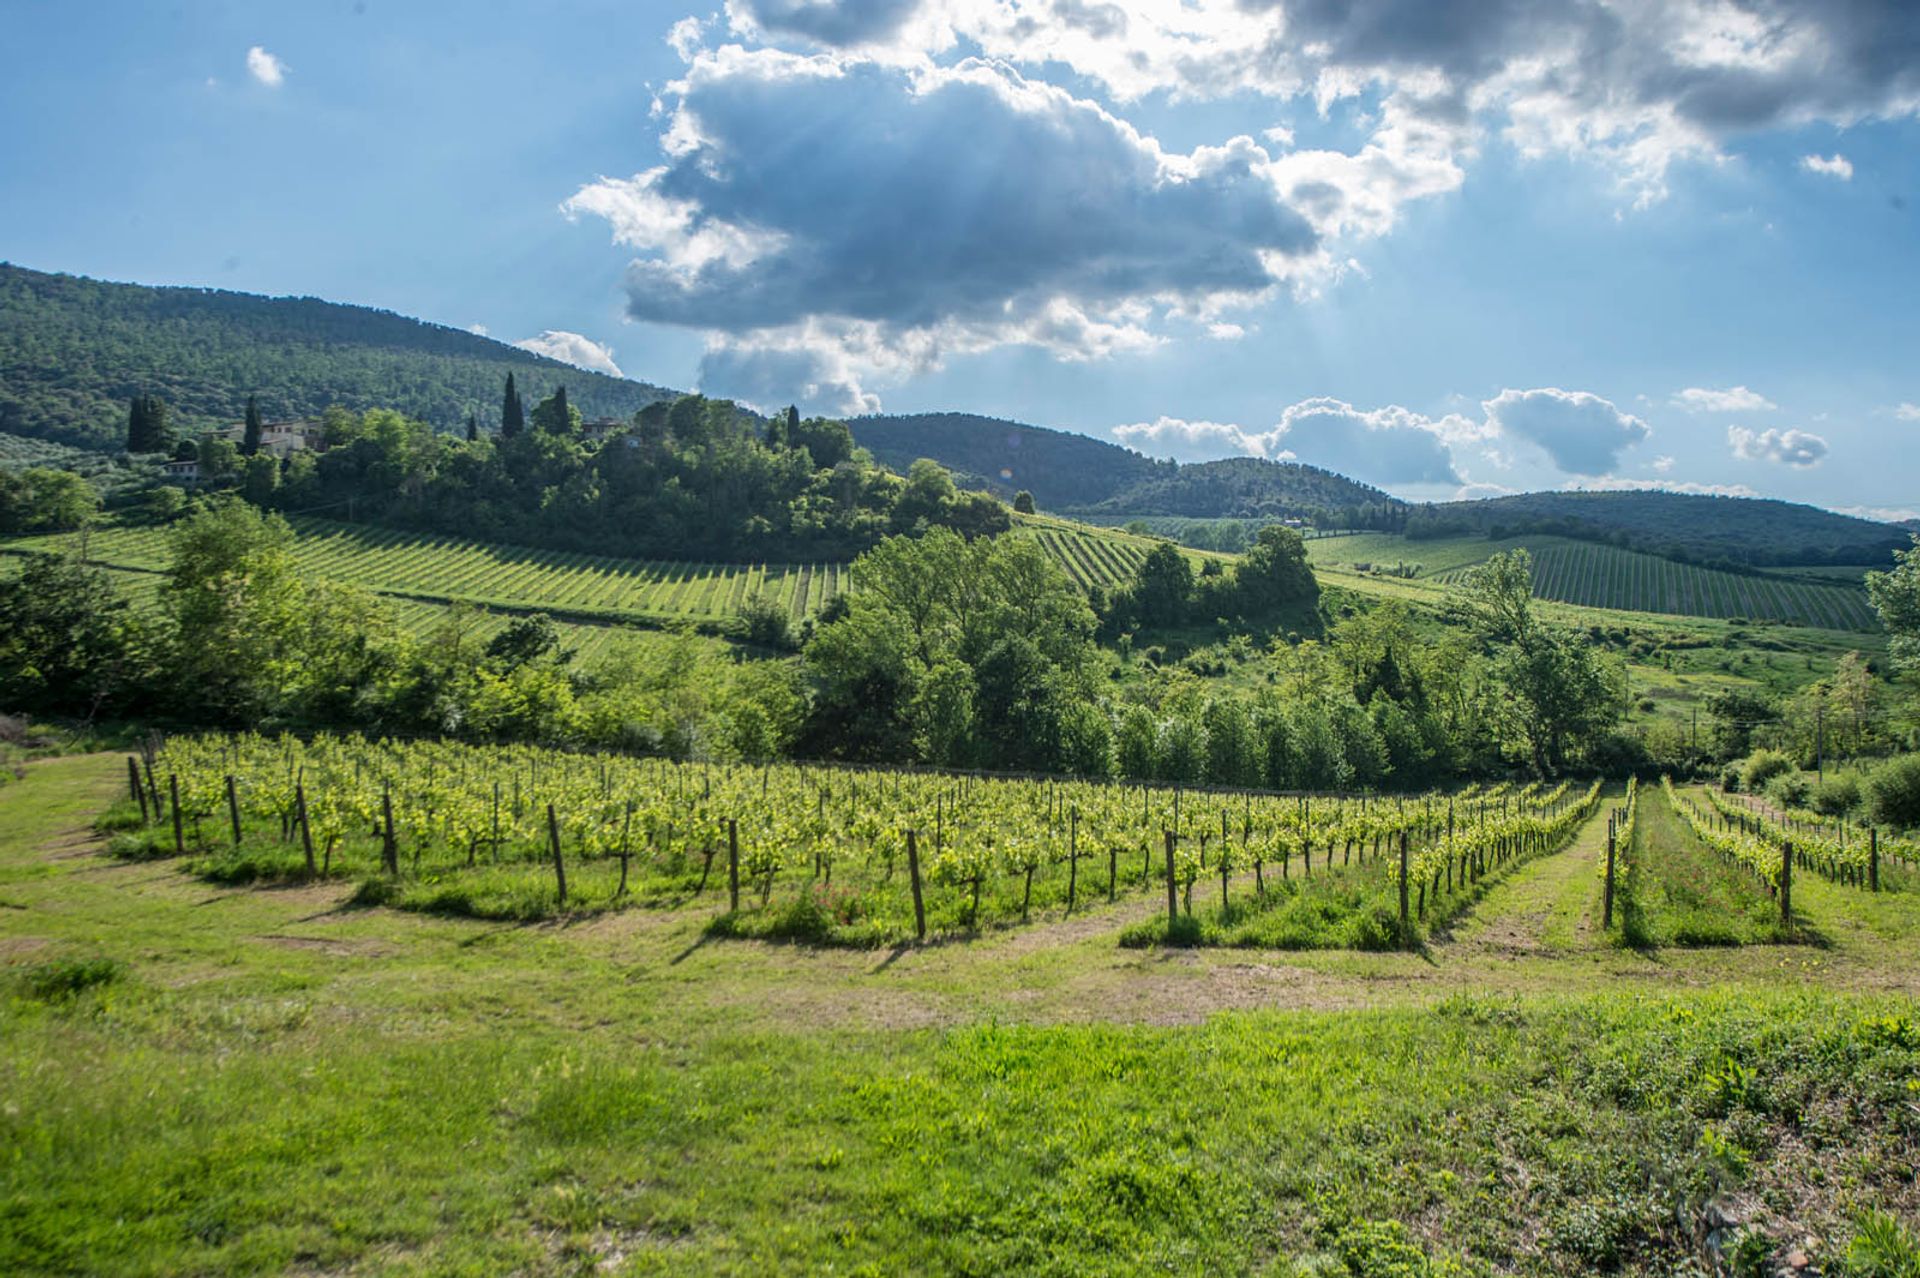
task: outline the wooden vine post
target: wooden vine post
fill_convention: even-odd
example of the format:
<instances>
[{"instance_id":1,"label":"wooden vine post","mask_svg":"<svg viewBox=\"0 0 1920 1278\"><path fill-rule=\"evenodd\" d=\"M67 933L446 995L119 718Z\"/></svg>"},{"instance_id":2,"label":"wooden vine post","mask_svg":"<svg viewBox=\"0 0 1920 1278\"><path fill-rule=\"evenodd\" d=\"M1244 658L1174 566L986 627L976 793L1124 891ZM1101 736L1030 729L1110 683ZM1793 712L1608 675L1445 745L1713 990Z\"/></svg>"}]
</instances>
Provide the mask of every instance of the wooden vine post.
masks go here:
<instances>
[{"instance_id":1,"label":"wooden vine post","mask_svg":"<svg viewBox=\"0 0 1920 1278\"><path fill-rule=\"evenodd\" d=\"M150 822L148 801L140 778L138 761L130 754L127 759L130 787L133 799L139 803L143 825Z\"/></svg>"},{"instance_id":2,"label":"wooden vine post","mask_svg":"<svg viewBox=\"0 0 1920 1278\"><path fill-rule=\"evenodd\" d=\"M1879 855L1877 831L1877 827L1869 827L1869 845L1868 878L1870 891L1878 893L1879 889Z\"/></svg>"},{"instance_id":3,"label":"wooden vine post","mask_svg":"<svg viewBox=\"0 0 1920 1278\"><path fill-rule=\"evenodd\" d=\"M1409 844L1407 831L1403 828L1400 834L1399 863L1399 915L1403 934L1409 925Z\"/></svg>"},{"instance_id":4,"label":"wooden vine post","mask_svg":"<svg viewBox=\"0 0 1920 1278\"><path fill-rule=\"evenodd\" d=\"M228 773L224 779L234 846L237 850L241 844L241 826L235 777Z\"/></svg>"},{"instance_id":5,"label":"wooden vine post","mask_svg":"<svg viewBox=\"0 0 1920 1278\"><path fill-rule=\"evenodd\" d=\"M907 832L907 847L909 871L916 926L916 939L924 942L926 935L926 924L918 853L916 832L910 828Z\"/></svg>"},{"instance_id":6,"label":"wooden vine post","mask_svg":"<svg viewBox=\"0 0 1920 1278\"><path fill-rule=\"evenodd\" d=\"M1791 894L1794 853L1792 841L1783 841L1780 889L1780 899L1781 919L1783 926L1790 931L1792 926Z\"/></svg>"},{"instance_id":7,"label":"wooden vine post","mask_svg":"<svg viewBox=\"0 0 1920 1278\"><path fill-rule=\"evenodd\" d=\"M1165 849L1165 863L1167 891L1169 930L1177 923L1178 915L1175 863L1175 833L1171 828L1164 831Z\"/></svg>"},{"instance_id":8,"label":"wooden vine post","mask_svg":"<svg viewBox=\"0 0 1920 1278\"><path fill-rule=\"evenodd\" d=\"M558 901L560 908L565 909L567 902L567 887L562 856L562 848L554 805L547 803L547 822L549 827L550 841L558 892Z\"/></svg>"},{"instance_id":9,"label":"wooden vine post","mask_svg":"<svg viewBox=\"0 0 1920 1278\"><path fill-rule=\"evenodd\" d=\"M390 876L397 878L399 873L397 846L393 825L390 782L384 782L382 801L382 849L383 865Z\"/></svg>"},{"instance_id":10,"label":"wooden vine post","mask_svg":"<svg viewBox=\"0 0 1920 1278\"><path fill-rule=\"evenodd\" d=\"M1603 900L1603 930L1611 928L1611 924L1615 889L1615 868L1616 836L1612 820L1610 817L1608 835Z\"/></svg>"},{"instance_id":11,"label":"wooden vine post","mask_svg":"<svg viewBox=\"0 0 1920 1278\"><path fill-rule=\"evenodd\" d=\"M184 841L177 775L170 773L169 778L172 823L176 855L184 855Z\"/></svg>"},{"instance_id":12,"label":"wooden vine post","mask_svg":"<svg viewBox=\"0 0 1920 1278\"><path fill-rule=\"evenodd\" d=\"M316 864L304 792L304 784L297 781L295 799L296 814L301 830L306 872L309 878L314 877L316 873Z\"/></svg>"},{"instance_id":13,"label":"wooden vine post","mask_svg":"<svg viewBox=\"0 0 1920 1278\"><path fill-rule=\"evenodd\" d=\"M737 912L739 908L739 862L736 818L728 818L729 893L730 911Z\"/></svg>"},{"instance_id":14,"label":"wooden vine post","mask_svg":"<svg viewBox=\"0 0 1920 1278\"><path fill-rule=\"evenodd\" d=\"M1070 838L1069 863L1070 868L1067 913L1071 914L1075 908L1077 885L1077 805L1072 811L1070 819Z\"/></svg>"}]
</instances>

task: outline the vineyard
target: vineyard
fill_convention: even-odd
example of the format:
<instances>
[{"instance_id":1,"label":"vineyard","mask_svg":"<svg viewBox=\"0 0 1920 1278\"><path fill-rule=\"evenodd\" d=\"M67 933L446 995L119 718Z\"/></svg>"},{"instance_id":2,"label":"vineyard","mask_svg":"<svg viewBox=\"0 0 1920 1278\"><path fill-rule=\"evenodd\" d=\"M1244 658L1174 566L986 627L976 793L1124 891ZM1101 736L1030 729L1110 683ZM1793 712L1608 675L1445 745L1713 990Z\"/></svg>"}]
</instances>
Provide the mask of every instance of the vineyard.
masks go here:
<instances>
[{"instance_id":1,"label":"vineyard","mask_svg":"<svg viewBox=\"0 0 1920 1278\"><path fill-rule=\"evenodd\" d=\"M862 946L1005 927L1146 892L1166 894L1169 928L1194 930L1195 895L1218 891L1223 924L1293 916L1303 899L1323 914L1344 900L1345 915L1291 947L1391 948L1410 943L1469 901L1483 880L1530 856L1559 848L1598 803L1598 789L1499 786L1411 798L1200 792L1126 785L777 766L727 768L514 747L249 736L175 737L144 761L128 760L128 801L117 849L122 856L190 855L189 869L219 883L357 878L362 902L488 918L541 918L555 913L726 902L713 933Z\"/></svg>"},{"instance_id":2,"label":"vineyard","mask_svg":"<svg viewBox=\"0 0 1920 1278\"><path fill-rule=\"evenodd\" d=\"M1309 542L1309 557L1316 567L1349 568L1392 575L1404 570L1415 578L1451 584L1496 552L1523 547L1533 556L1535 593L1541 598L1588 607L1725 619L1773 620L1837 631L1876 630L1877 620L1864 591L1856 586L1859 570L1832 574L1827 582L1800 569L1750 575L1710 569L1595 543L1541 536L1492 541L1476 538L1418 541L1382 534L1364 534Z\"/></svg>"},{"instance_id":3,"label":"vineyard","mask_svg":"<svg viewBox=\"0 0 1920 1278\"><path fill-rule=\"evenodd\" d=\"M714 623L738 616L749 599L768 599L799 621L851 587L849 564L830 562L811 564L665 562L521 548L308 518L295 518L294 562L304 576L353 584L396 599L520 610L540 609L583 622ZM1082 589L1109 588L1130 578L1149 544L1124 534L1105 534L1059 521L1035 521L1029 533ZM159 527L116 527L92 531L85 544L89 559L109 567L150 574L165 570L168 560L167 530ZM13 539L0 549L31 553L66 549L69 537L41 536Z\"/></svg>"}]
</instances>

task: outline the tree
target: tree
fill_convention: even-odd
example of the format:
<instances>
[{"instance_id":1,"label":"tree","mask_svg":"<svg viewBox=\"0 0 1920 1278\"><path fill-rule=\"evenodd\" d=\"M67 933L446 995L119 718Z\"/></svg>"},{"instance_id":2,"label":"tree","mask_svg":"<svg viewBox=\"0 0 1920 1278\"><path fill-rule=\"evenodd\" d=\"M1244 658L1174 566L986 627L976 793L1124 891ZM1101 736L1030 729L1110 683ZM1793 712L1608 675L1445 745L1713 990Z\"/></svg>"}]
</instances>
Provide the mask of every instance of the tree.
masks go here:
<instances>
[{"instance_id":1,"label":"tree","mask_svg":"<svg viewBox=\"0 0 1920 1278\"><path fill-rule=\"evenodd\" d=\"M100 506L100 496L87 480L72 472L41 468L34 468L18 474L0 471L0 533L64 532L80 528L89 521Z\"/></svg>"},{"instance_id":2,"label":"tree","mask_svg":"<svg viewBox=\"0 0 1920 1278\"><path fill-rule=\"evenodd\" d=\"M506 437L517 436L523 430L525 422L522 403L515 381L514 374L509 372L506 379L502 409L500 433Z\"/></svg>"},{"instance_id":3,"label":"tree","mask_svg":"<svg viewBox=\"0 0 1920 1278\"><path fill-rule=\"evenodd\" d=\"M1869 595L1890 638L1889 653L1903 670L1920 673L1920 535L1915 533L1911 547L1895 552L1895 567L1890 571L1868 573L1866 582Z\"/></svg>"},{"instance_id":4,"label":"tree","mask_svg":"<svg viewBox=\"0 0 1920 1278\"><path fill-rule=\"evenodd\" d=\"M259 452L262 440L263 427L255 396L250 394L247 401L240 452L243 456L252 457Z\"/></svg>"},{"instance_id":5,"label":"tree","mask_svg":"<svg viewBox=\"0 0 1920 1278\"><path fill-rule=\"evenodd\" d=\"M531 419L534 428L546 434L564 436L575 436L579 434L582 421L580 411L569 404L565 387L561 385L535 408Z\"/></svg>"},{"instance_id":6,"label":"tree","mask_svg":"<svg viewBox=\"0 0 1920 1278\"><path fill-rule=\"evenodd\" d=\"M1307 561L1304 539L1294 530L1274 523L1261 529L1253 547L1246 552L1233 571L1233 595L1240 615L1250 619L1267 618L1284 609L1298 607L1310 610L1318 596L1318 584Z\"/></svg>"},{"instance_id":7,"label":"tree","mask_svg":"<svg viewBox=\"0 0 1920 1278\"><path fill-rule=\"evenodd\" d=\"M1149 625L1176 625L1184 622L1196 587L1191 563L1171 542L1161 541L1148 552L1136 571L1132 596L1140 621Z\"/></svg>"},{"instance_id":8,"label":"tree","mask_svg":"<svg viewBox=\"0 0 1920 1278\"><path fill-rule=\"evenodd\" d=\"M0 704L21 709L82 712L92 717L106 702L124 692L136 678L135 645L127 619L127 603L103 572L62 556L29 556L16 576L0 579Z\"/></svg>"},{"instance_id":9,"label":"tree","mask_svg":"<svg viewBox=\"0 0 1920 1278\"><path fill-rule=\"evenodd\" d=\"M1031 515L1035 513L1034 499L1030 491L1024 489L1017 492L1014 498L1013 509L1019 513Z\"/></svg>"},{"instance_id":10,"label":"tree","mask_svg":"<svg viewBox=\"0 0 1920 1278\"><path fill-rule=\"evenodd\" d=\"M477 442L479 438L479 431L476 414L470 410L467 418L465 436L468 442Z\"/></svg>"},{"instance_id":11,"label":"tree","mask_svg":"<svg viewBox=\"0 0 1920 1278\"><path fill-rule=\"evenodd\" d=\"M133 396L130 402L126 446L129 453L165 453L170 446L166 404L156 396L143 393Z\"/></svg>"},{"instance_id":12,"label":"tree","mask_svg":"<svg viewBox=\"0 0 1920 1278\"><path fill-rule=\"evenodd\" d=\"M298 645L304 629L303 590L290 553L294 535L283 519L229 496L174 524L169 532L170 565L162 594L163 611L174 627L169 668L174 694L198 713L217 720L254 724L274 705L280 684L298 671Z\"/></svg>"}]
</instances>

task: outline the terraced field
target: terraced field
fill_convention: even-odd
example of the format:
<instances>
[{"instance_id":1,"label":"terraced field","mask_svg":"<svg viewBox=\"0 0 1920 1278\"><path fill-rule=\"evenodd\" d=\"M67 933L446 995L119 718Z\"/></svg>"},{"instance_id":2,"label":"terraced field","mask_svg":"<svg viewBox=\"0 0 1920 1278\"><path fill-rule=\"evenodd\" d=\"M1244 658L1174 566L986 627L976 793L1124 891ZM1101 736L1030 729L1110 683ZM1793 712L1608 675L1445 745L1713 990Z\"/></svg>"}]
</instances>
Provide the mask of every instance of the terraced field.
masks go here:
<instances>
[{"instance_id":1,"label":"terraced field","mask_svg":"<svg viewBox=\"0 0 1920 1278\"><path fill-rule=\"evenodd\" d=\"M1831 584L1799 569L1750 576L1709 569L1604 545L1555 537L1527 537L1493 541L1471 538L1413 541L1382 533L1310 541L1309 558L1319 567L1367 566L1375 571L1410 567L1415 580L1451 583L1498 551L1524 547L1533 555L1535 591L1540 597L1587 607L1723 619L1773 620L1837 631L1876 630L1877 619L1853 569L1853 579L1834 571Z\"/></svg>"}]
</instances>

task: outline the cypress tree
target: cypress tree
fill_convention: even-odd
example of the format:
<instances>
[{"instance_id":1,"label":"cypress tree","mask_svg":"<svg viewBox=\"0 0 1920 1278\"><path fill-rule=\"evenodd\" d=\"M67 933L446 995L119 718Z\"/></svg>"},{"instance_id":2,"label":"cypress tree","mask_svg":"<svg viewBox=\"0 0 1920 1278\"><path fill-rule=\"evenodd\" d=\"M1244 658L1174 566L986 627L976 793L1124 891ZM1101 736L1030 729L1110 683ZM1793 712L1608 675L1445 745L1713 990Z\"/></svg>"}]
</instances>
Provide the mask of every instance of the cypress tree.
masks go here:
<instances>
[{"instance_id":1,"label":"cypress tree","mask_svg":"<svg viewBox=\"0 0 1920 1278\"><path fill-rule=\"evenodd\" d=\"M468 417L466 425L466 439L470 442L476 442L479 437L477 418L474 412L470 411Z\"/></svg>"},{"instance_id":2,"label":"cypress tree","mask_svg":"<svg viewBox=\"0 0 1920 1278\"><path fill-rule=\"evenodd\" d=\"M524 427L524 415L521 400L517 390L513 373L508 372L503 403L500 434L509 437L518 435Z\"/></svg>"},{"instance_id":3,"label":"cypress tree","mask_svg":"<svg viewBox=\"0 0 1920 1278\"><path fill-rule=\"evenodd\" d=\"M257 454L261 448L263 429L255 396L249 395L246 408L244 428L240 451L243 456L252 456Z\"/></svg>"},{"instance_id":4,"label":"cypress tree","mask_svg":"<svg viewBox=\"0 0 1920 1278\"><path fill-rule=\"evenodd\" d=\"M131 398L128 419L127 450L132 453L158 453L168 449L166 406L158 397L147 393L140 393Z\"/></svg>"}]
</instances>

